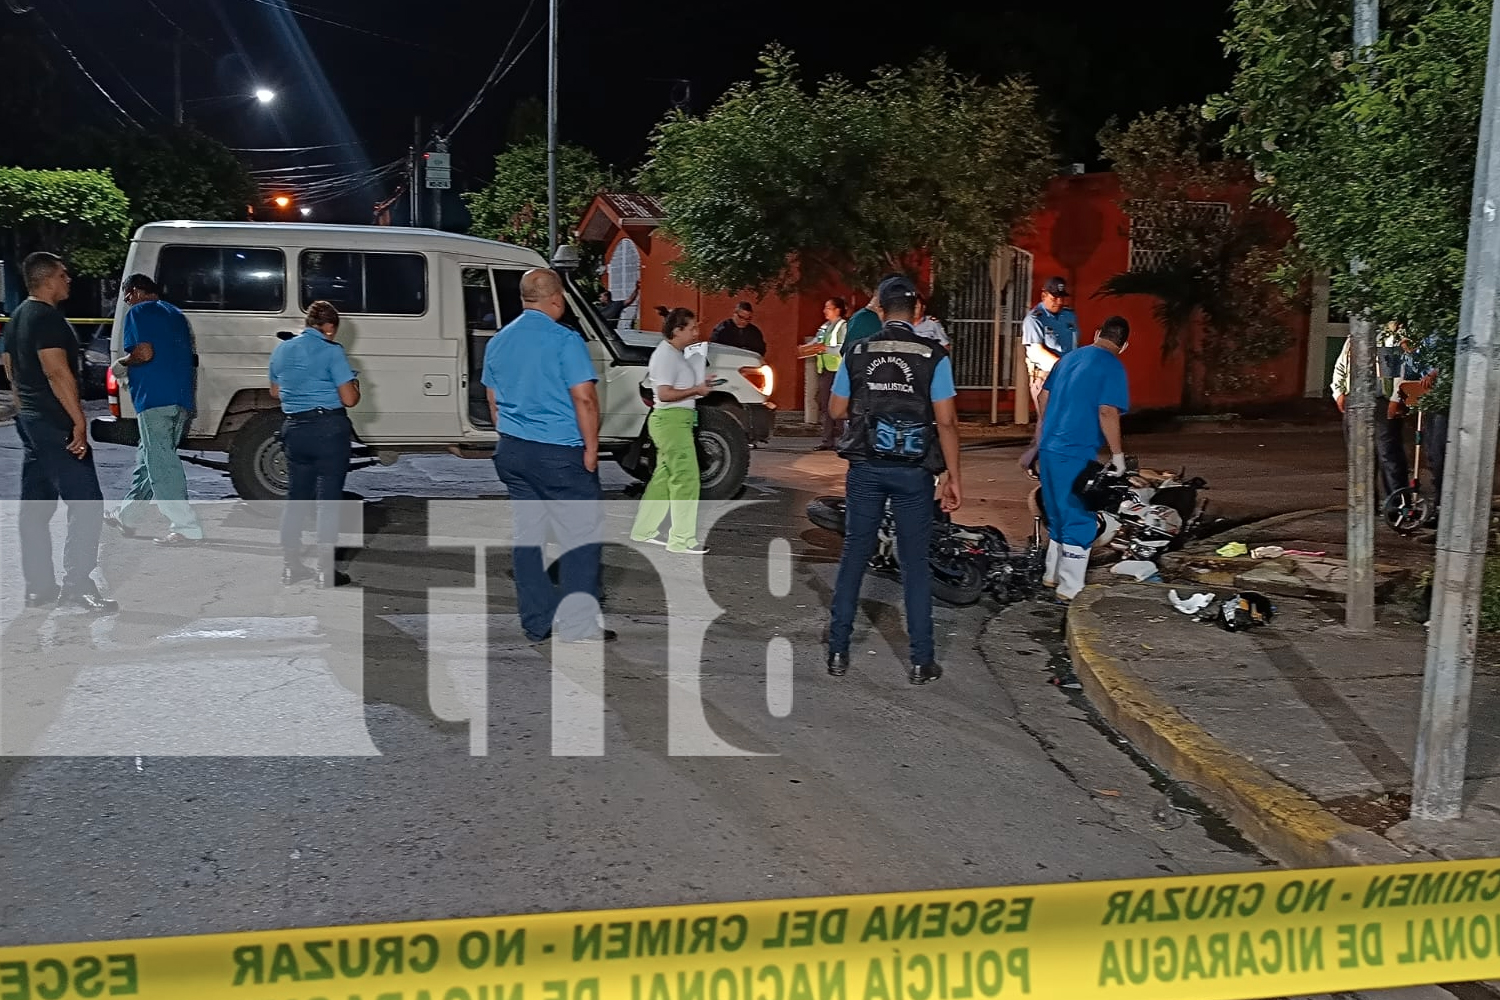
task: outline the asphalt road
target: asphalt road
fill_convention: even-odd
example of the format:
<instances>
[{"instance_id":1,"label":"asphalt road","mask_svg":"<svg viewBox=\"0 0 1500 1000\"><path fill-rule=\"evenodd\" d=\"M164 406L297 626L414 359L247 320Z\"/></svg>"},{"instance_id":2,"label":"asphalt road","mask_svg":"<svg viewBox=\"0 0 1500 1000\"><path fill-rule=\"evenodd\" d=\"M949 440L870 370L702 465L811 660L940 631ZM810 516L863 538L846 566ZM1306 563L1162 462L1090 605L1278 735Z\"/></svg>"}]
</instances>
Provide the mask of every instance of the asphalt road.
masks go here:
<instances>
[{"instance_id":1,"label":"asphalt road","mask_svg":"<svg viewBox=\"0 0 1500 1000\"><path fill-rule=\"evenodd\" d=\"M475 548L506 537L501 491L487 463L428 456L351 476L354 588L328 593L280 587L274 525L237 504L219 473L194 469L190 487L210 530L210 545L186 554L106 534L100 571L123 611L105 620L22 610L13 528L19 453L13 428L0 427L0 567L0 885L0 945L507 913L1245 870L1266 864L1230 829L1169 788L1094 723L1075 695L1048 682L1064 672L1058 612L1040 605L936 609L943 680L919 689L905 683L899 584L874 577L866 583L849 677L835 681L822 670L822 644L838 542L805 522L801 508L813 494L838 491L842 462L789 439L757 452L745 501L720 510L701 569L623 544L633 502L611 505L604 616L622 635L597 665L587 654L528 646L516 625L508 552ZM1142 453L1169 452L1210 477L1248 485L1242 505L1288 492L1265 481L1273 468L1308 469L1309 447L1336 453L1338 434L1259 442L1242 435L1156 436ZM1013 449L972 450L967 520L987 520L1020 537L1030 525ZM132 454L106 445L97 456L107 498L126 486ZM1300 502L1320 475L1338 485L1326 469L1303 474ZM627 478L608 469L605 486L617 497ZM702 635L701 678L687 671Z\"/></svg>"}]
</instances>

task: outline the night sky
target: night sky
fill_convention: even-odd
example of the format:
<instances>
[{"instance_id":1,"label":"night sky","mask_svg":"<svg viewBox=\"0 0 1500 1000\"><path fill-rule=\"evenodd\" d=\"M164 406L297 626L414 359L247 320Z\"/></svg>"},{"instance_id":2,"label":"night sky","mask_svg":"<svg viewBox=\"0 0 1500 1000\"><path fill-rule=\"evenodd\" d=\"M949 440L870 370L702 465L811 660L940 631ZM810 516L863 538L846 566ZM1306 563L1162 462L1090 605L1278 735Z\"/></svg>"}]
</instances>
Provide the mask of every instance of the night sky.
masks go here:
<instances>
[{"instance_id":1,"label":"night sky","mask_svg":"<svg viewBox=\"0 0 1500 1000\"><path fill-rule=\"evenodd\" d=\"M183 74L188 116L230 147L251 149L322 148L245 154L268 181L321 181L327 193L405 156L416 116L447 131L480 89L510 42L514 53L541 32L453 137L455 187L477 186L485 180L519 100L546 95L546 0L296 0L5 0L11 7L33 6L38 16L77 60L131 117L148 124L172 115L172 35L183 31ZM1217 38L1228 22L1227 3L1199 0L1124 3L954 0L940 6L885 0L762 0L752 3L676 0L563 0L561 129L564 140L590 146L607 162L631 171L641 161L650 131L690 80L691 107L702 112L733 82L751 76L761 47L776 40L795 50L809 79L835 71L862 80L878 65L910 59L928 47L946 52L956 68L988 79L1025 71L1042 87L1066 158L1097 166L1093 134L1108 117L1195 101L1228 83L1229 70ZM397 187L400 177L390 175L318 210L319 218L369 222L368 204ZM90 116L116 114L58 50ZM275 89L279 100L265 109L246 96L258 85ZM15 31L22 18L0 6L0 30Z\"/></svg>"}]
</instances>

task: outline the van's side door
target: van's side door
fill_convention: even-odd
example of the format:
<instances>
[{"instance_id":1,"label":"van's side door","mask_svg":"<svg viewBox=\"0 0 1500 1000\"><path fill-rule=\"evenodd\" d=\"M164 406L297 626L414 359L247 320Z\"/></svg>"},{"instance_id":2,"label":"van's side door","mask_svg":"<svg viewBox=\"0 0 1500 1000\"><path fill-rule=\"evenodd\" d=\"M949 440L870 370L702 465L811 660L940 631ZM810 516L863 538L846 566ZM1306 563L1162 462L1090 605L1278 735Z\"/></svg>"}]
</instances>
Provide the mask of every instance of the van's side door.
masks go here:
<instances>
[{"instance_id":1,"label":"van's side door","mask_svg":"<svg viewBox=\"0 0 1500 1000\"><path fill-rule=\"evenodd\" d=\"M360 379L361 403L349 414L360 441L372 445L456 440L461 434L458 404L462 391L459 357L461 339L444 335L443 257L435 254L319 248L299 250L296 265L298 300L303 309L316 299L330 302L339 310L341 321L338 337Z\"/></svg>"}]
</instances>

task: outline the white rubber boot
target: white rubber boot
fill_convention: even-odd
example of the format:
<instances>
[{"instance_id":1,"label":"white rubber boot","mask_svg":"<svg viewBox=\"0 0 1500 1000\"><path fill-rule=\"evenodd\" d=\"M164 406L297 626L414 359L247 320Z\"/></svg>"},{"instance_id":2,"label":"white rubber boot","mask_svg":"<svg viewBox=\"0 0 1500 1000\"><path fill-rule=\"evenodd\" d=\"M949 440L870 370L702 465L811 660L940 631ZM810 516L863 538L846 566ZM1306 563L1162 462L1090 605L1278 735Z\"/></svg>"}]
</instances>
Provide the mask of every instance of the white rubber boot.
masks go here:
<instances>
[{"instance_id":1,"label":"white rubber boot","mask_svg":"<svg viewBox=\"0 0 1500 1000\"><path fill-rule=\"evenodd\" d=\"M1044 587L1055 589L1058 585L1058 572L1062 555L1062 546L1056 540L1049 540L1046 552L1044 574L1041 582Z\"/></svg>"},{"instance_id":2,"label":"white rubber boot","mask_svg":"<svg viewBox=\"0 0 1500 1000\"><path fill-rule=\"evenodd\" d=\"M1084 587L1089 563L1089 549L1070 545L1063 545L1058 573L1057 597L1062 600L1070 601L1078 595Z\"/></svg>"}]
</instances>

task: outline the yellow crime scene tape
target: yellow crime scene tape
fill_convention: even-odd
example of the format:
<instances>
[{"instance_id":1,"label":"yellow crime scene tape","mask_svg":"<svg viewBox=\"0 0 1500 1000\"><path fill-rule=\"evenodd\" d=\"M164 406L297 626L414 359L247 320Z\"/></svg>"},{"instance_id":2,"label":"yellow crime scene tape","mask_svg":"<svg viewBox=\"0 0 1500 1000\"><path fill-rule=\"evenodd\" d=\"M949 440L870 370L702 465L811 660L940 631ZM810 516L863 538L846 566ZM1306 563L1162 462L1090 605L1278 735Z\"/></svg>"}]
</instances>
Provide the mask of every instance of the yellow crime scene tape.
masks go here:
<instances>
[{"instance_id":1,"label":"yellow crime scene tape","mask_svg":"<svg viewBox=\"0 0 1500 1000\"><path fill-rule=\"evenodd\" d=\"M249 1000L977 1000L998 997L1233 1000L1500 978L1500 859L1480 861L1289 871L631 909L0 948L0 1000L57 1000L127 996L180 1000L227 997Z\"/></svg>"}]
</instances>

